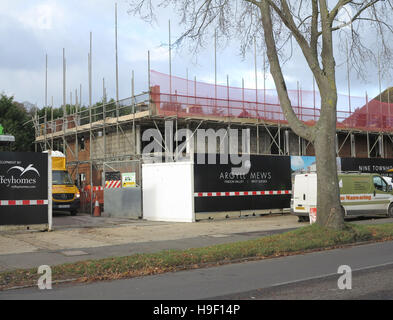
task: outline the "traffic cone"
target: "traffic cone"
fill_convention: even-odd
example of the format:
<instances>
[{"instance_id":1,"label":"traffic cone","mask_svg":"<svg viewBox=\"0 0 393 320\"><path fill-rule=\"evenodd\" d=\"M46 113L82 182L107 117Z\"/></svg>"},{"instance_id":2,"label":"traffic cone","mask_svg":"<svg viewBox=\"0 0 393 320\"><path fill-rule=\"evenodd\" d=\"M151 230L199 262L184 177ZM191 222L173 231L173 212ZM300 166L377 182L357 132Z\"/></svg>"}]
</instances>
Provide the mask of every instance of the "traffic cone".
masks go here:
<instances>
[{"instance_id":1,"label":"traffic cone","mask_svg":"<svg viewBox=\"0 0 393 320\"><path fill-rule=\"evenodd\" d=\"M93 215L96 217L100 217L101 215L100 206L98 200L96 200L95 203L94 211Z\"/></svg>"}]
</instances>

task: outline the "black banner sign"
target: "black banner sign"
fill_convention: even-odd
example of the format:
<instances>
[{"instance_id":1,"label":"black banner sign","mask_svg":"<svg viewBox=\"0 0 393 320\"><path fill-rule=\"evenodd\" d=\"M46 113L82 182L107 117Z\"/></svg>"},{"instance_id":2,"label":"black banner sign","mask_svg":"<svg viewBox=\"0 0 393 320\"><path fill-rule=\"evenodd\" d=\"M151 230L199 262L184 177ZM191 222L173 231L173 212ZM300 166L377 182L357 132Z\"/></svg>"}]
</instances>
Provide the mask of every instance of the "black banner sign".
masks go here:
<instances>
[{"instance_id":1,"label":"black banner sign","mask_svg":"<svg viewBox=\"0 0 393 320\"><path fill-rule=\"evenodd\" d=\"M270 191L291 191L291 168L290 157L286 156L276 156L250 155L251 166L249 172L244 175L236 175L232 174L232 168L237 167L230 163L226 164L220 164L220 155L216 155L216 164L198 164L198 154L194 158L194 193L200 193ZM275 193L264 195L206 196L196 196L194 204L195 212L203 212L226 211L289 208L291 195ZM207 163L208 155L205 155L205 163Z\"/></svg>"},{"instance_id":2,"label":"black banner sign","mask_svg":"<svg viewBox=\"0 0 393 320\"><path fill-rule=\"evenodd\" d=\"M393 168L393 159L377 158L341 158L341 171L357 171L367 173L377 173L383 176L388 176L393 177L393 169L391 173L389 170Z\"/></svg>"},{"instance_id":3,"label":"black banner sign","mask_svg":"<svg viewBox=\"0 0 393 320\"><path fill-rule=\"evenodd\" d=\"M7 225L44 224L48 223L48 209L47 205L39 204L28 205L37 200L48 200L48 154L44 153L16 152L0 152L0 200L2 200L2 205L0 205L0 225ZM12 200L23 200L23 204L15 204ZM27 201L32 199L33 202Z\"/></svg>"},{"instance_id":4,"label":"black banner sign","mask_svg":"<svg viewBox=\"0 0 393 320\"><path fill-rule=\"evenodd\" d=\"M117 181L121 180L121 175L120 171L112 171L110 172L105 172L105 181Z\"/></svg>"}]
</instances>

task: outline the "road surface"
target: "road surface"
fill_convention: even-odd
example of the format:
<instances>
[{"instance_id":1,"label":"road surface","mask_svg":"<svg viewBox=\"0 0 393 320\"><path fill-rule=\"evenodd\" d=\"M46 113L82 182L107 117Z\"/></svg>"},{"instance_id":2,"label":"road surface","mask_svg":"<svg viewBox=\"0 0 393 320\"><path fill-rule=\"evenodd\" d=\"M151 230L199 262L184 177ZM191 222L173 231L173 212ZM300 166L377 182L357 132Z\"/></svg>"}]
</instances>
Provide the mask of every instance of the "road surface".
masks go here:
<instances>
[{"instance_id":1,"label":"road surface","mask_svg":"<svg viewBox=\"0 0 393 320\"><path fill-rule=\"evenodd\" d=\"M232 264L216 267L171 273L137 278L87 284L71 284L54 286L52 290L40 290L36 288L32 288L13 290L0 293L0 299L142 299L151 299L155 300L170 299L247 299L284 298L297 299L308 298L312 299L349 298L392 298L393 282L393 242L385 242L352 247L279 258ZM352 290L337 290L337 281L341 274L337 274L339 265L349 265L353 270Z\"/></svg>"}]
</instances>

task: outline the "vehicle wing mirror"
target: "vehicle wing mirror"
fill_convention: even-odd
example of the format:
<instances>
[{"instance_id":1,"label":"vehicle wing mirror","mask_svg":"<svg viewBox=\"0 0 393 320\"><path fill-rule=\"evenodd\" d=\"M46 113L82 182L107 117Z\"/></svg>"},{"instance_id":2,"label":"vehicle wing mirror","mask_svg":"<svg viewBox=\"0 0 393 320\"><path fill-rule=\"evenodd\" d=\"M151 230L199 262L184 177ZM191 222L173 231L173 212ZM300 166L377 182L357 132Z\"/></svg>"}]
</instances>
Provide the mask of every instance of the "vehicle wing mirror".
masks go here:
<instances>
[{"instance_id":1,"label":"vehicle wing mirror","mask_svg":"<svg viewBox=\"0 0 393 320\"><path fill-rule=\"evenodd\" d=\"M390 184L388 187L388 192L392 192L392 186Z\"/></svg>"}]
</instances>

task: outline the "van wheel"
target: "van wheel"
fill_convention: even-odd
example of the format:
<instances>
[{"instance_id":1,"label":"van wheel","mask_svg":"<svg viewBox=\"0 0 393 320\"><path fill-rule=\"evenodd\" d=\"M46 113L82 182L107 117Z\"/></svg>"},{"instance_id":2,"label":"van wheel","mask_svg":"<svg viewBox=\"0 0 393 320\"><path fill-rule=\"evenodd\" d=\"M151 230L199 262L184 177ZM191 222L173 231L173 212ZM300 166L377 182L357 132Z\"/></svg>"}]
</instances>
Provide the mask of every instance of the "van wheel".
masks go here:
<instances>
[{"instance_id":1,"label":"van wheel","mask_svg":"<svg viewBox=\"0 0 393 320\"><path fill-rule=\"evenodd\" d=\"M393 218L393 203L391 204L390 205L388 209L388 217L389 217Z\"/></svg>"},{"instance_id":2,"label":"van wheel","mask_svg":"<svg viewBox=\"0 0 393 320\"><path fill-rule=\"evenodd\" d=\"M298 220L299 224L301 222L308 222L309 220L310 219L306 216L298 216Z\"/></svg>"},{"instance_id":3,"label":"van wheel","mask_svg":"<svg viewBox=\"0 0 393 320\"><path fill-rule=\"evenodd\" d=\"M74 210L70 212L71 217L72 216L76 216L77 214L77 210Z\"/></svg>"}]
</instances>

